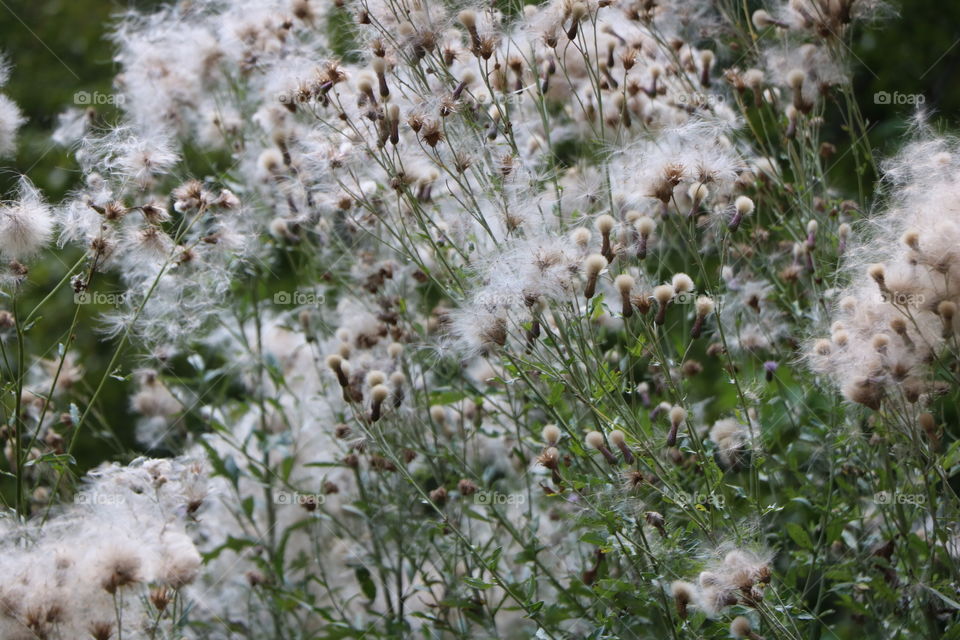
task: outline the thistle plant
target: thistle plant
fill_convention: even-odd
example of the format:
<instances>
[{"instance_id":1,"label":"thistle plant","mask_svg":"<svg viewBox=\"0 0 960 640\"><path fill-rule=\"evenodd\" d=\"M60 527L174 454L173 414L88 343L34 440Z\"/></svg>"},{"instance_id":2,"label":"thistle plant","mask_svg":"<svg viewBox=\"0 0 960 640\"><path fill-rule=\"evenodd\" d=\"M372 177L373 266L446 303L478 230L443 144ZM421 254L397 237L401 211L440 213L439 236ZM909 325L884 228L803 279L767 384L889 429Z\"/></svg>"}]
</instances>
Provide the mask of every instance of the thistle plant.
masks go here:
<instances>
[{"instance_id":1,"label":"thistle plant","mask_svg":"<svg viewBox=\"0 0 960 640\"><path fill-rule=\"evenodd\" d=\"M890 9L873 0L743 2L566 0L461 6L433 0L203 0L119 15L111 33L121 114L112 125L90 111L66 110L52 139L73 152L80 178L63 202L50 202L26 174L0 207L0 410L4 451L0 624L4 638L675 638L946 637L957 624L957 400L959 143L919 117L898 155L878 167L850 77L852 39ZM0 155L12 149L21 111L0 94ZM838 178L832 156L850 156L856 175Z\"/></svg>"}]
</instances>

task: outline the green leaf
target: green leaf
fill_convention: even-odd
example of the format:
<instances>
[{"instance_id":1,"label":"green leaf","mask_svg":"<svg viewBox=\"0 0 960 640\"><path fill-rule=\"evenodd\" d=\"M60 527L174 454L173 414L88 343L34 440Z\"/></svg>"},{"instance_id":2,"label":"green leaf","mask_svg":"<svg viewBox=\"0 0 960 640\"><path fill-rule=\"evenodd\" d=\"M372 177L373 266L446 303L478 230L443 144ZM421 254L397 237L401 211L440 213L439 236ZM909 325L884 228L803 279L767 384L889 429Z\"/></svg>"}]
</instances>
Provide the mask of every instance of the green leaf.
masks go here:
<instances>
[{"instance_id":1,"label":"green leaf","mask_svg":"<svg viewBox=\"0 0 960 640\"><path fill-rule=\"evenodd\" d=\"M376 586L372 579L369 571L364 567L359 567L355 569L355 574L360 585L363 593L367 598L368 600L373 601L376 596Z\"/></svg>"},{"instance_id":2,"label":"green leaf","mask_svg":"<svg viewBox=\"0 0 960 640\"><path fill-rule=\"evenodd\" d=\"M484 590L488 589L494 586L493 584L484 581L473 577L466 576L462 579L467 585L475 589Z\"/></svg>"},{"instance_id":3,"label":"green leaf","mask_svg":"<svg viewBox=\"0 0 960 640\"><path fill-rule=\"evenodd\" d=\"M799 546L805 549L813 549L813 544L806 530L795 523L787 523L785 528L791 539Z\"/></svg>"}]
</instances>

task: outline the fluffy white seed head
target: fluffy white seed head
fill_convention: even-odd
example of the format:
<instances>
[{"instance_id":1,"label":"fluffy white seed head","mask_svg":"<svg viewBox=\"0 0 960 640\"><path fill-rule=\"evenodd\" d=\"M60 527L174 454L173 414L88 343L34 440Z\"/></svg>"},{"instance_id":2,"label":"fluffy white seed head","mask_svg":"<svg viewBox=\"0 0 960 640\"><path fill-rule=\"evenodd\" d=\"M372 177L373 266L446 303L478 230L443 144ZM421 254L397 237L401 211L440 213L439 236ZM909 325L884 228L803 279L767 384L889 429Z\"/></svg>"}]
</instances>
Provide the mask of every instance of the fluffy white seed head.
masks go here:
<instances>
[{"instance_id":1,"label":"fluffy white seed head","mask_svg":"<svg viewBox=\"0 0 960 640\"><path fill-rule=\"evenodd\" d=\"M607 265L607 260L602 254L591 254L584 260L584 268L588 278L595 278Z\"/></svg>"},{"instance_id":2,"label":"fluffy white seed head","mask_svg":"<svg viewBox=\"0 0 960 640\"><path fill-rule=\"evenodd\" d=\"M590 447L594 449L600 449L604 447L605 443L603 435L598 431L591 431L586 435L585 440L586 444Z\"/></svg>"},{"instance_id":3,"label":"fluffy white seed head","mask_svg":"<svg viewBox=\"0 0 960 640\"><path fill-rule=\"evenodd\" d=\"M8 260L19 260L31 257L44 248L49 242L53 233L54 221L49 207L43 200L39 192L27 178L23 177L20 180L18 198L15 202L0 204L0 256Z\"/></svg>"},{"instance_id":4,"label":"fluffy white seed head","mask_svg":"<svg viewBox=\"0 0 960 640\"><path fill-rule=\"evenodd\" d=\"M0 157L6 157L12 154L16 147L16 136L18 130L26 120L15 103L6 96L0 94Z\"/></svg>"},{"instance_id":5,"label":"fluffy white seed head","mask_svg":"<svg viewBox=\"0 0 960 640\"><path fill-rule=\"evenodd\" d=\"M648 216L643 216L638 219L635 224L635 228L640 235L646 237L650 236L653 232L656 226L654 219Z\"/></svg>"},{"instance_id":6,"label":"fluffy white seed head","mask_svg":"<svg viewBox=\"0 0 960 640\"><path fill-rule=\"evenodd\" d=\"M547 444L552 446L557 444L561 436L561 431L557 425L553 424L548 424L543 427L541 434L543 441Z\"/></svg>"},{"instance_id":7,"label":"fluffy white seed head","mask_svg":"<svg viewBox=\"0 0 960 640\"><path fill-rule=\"evenodd\" d=\"M886 270L884 264L876 263L869 266L867 270L868 276L876 282L882 285L885 281Z\"/></svg>"},{"instance_id":8,"label":"fluffy white seed head","mask_svg":"<svg viewBox=\"0 0 960 640\"><path fill-rule=\"evenodd\" d=\"M653 296L659 304L666 304L675 296L675 290L673 286L668 284L657 285L653 290Z\"/></svg>"},{"instance_id":9,"label":"fluffy white seed head","mask_svg":"<svg viewBox=\"0 0 960 640\"><path fill-rule=\"evenodd\" d=\"M635 284L635 279L631 276L627 274L620 274L615 278L614 285L621 294L629 294L632 290Z\"/></svg>"},{"instance_id":10,"label":"fluffy white seed head","mask_svg":"<svg viewBox=\"0 0 960 640\"><path fill-rule=\"evenodd\" d=\"M610 214L604 214L597 218L595 225L597 230L603 235L608 235L614 227L616 223L615 219Z\"/></svg>"},{"instance_id":11,"label":"fluffy white seed head","mask_svg":"<svg viewBox=\"0 0 960 640\"><path fill-rule=\"evenodd\" d=\"M692 291L694 288L694 282L686 273L678 273L673 275L671 283L674 289L677 293L686 293Z\"/></svg>"},{"instance_id":12,"label":"fluffy white seed head","mask_svg":"<svg viewBox=\"0 0 960 640\"><path fill-rule=\"evenodd\" d=\"M709 69L711 68L715 60L715 55L713 51L708 49L701 52L700 57L704 68Z\"/></svg>"},{"instance_id":13,"label":"fluffy white seed head","mask_svg":"<svg viewBox=\"0 0 960 640\"><path fill-rule=\"evenodd\" d=\"M915 251L920 251L919 239L920 235L918 229L909 229L903 234L902 239L906 245Z\"/></svg>"},{"instance_id":14,"label":"fluffy white seed head","mask_svg":"<svg viewBox=\"0 0 960 640\"><path fill-rule=\"evenodd\" d=\"M625 435L623 431L619 430L614 430L610 432L609 437L610 441L615 445L619 447L625 443Z\"/></svg>"},{"instance_id":15,"label":"fluffy white seed head","mask_svg":"<svg viewBox=\"0 0 960 640\"><path fill-rule=\"evenodd\" d=\"M757 29L764 29L775 24L775 23L771 15L766 10L758 9L752 15L752 22Z\"/></svg>"},{"instance_id":16,"label":"fluffy white seed head","mask_svg":"<svg viewBox=\"0 0 960 640\"><path fill-rule=\"evenodd\" d=\"M390 396L390 391L388 387L382 384L378 384L371 389L371 398L374 404L379 404L386 400Z\"/></svg>"},{"instance_id":17,"label":"fluffy white seed head","mask_svg":"<svg viewBox=\"0 0 960 640\"><path fill-rule=\"evenodd\" d=\"M753 200L747 196L738 196L735 201L735 206L737 213L743 216L751 214L754 210L755 206Z\"/></svg>"},{"instance_id":18,"label":"fluffy white seed head","mask_svg":"<svg viewBox=\"0 0 960 640\"><path fill-rule=\"evenodd\" d=\"M571 237L574 243L581 247L586 247L589 243L592 234L589 229L580 227L573 230Z\"/></svg>"},{"instance_id":19,"label":"fluffy white seed head","mask_svg":"<svg viewBox=\"0 0 960 640\"><path fill-rule=\"evenodd\" d=\"M459 12L458 17L459 22L467 29L472 29L476 27L477 19L477 15L475 11L467 9L465 9Z\"/></svg>"},{"instance_id":20,"label":"fluffy white seed head","mask_svg":"<svg viewBox=\"0 0 960 640\"><path fill-rule=\"evenodd\" d=\"M688 190L688 196L695 202L700 203L707 199L709 195L709 189L704 183L697 183L691 184Z\"/></svg>"},{"instance_id":21,"label":"fluffy white seed head","mask_svg":"<svg viewBox=\"0 0 960 640\"><path fill-rule=\"evenodd\" d=\"M672 425L679 425L686 419L687 415L687 411L683 408L679 406L672 406L669 413L670 420Z\"/></svg>"},{"instance_id":22,"label":"fluffy white seed head","mask_svg":"<svg viewBox=\"0 0 960 640\"><path fill-rule=\"evenodd\" d=\"M944 321L950 321L955 317L957 310L957 305L953 301L947 300L943 300L938 305L937 312Z\"/></svg>"},{"instance_id":23,"label":"fluffy white seed head","mask_svg":"<svg viewBox=\"0 0 960 640\"><path fill-rule=\"evenodd\" d=\"M752 89L756 90L761 87L764 81L764 74L762 70L756 68L752 68L744 72L743 79L745 84Z\"/></svg>"},{"instance_id":24,"label":"fluffy white seed head","mask_svg":"<svg viewBox=\"0 0 960 640\"><path fill-rule=\"evenodd\" d=\"M733 637L738 638L746 638L750 636L752 632L752 627L749 619L743 616L738 616L732 620L730 627L730 632Z\"/></svg>"},{"instance_id":25,"label":"fluffy white seed head","mask_svg":"<svg viewBox=\"0 0 960 640\"><path fill-rule=\"evenodd\" d=\"M802 69L794 69L789 71L786 78L789 86L795 90L800 90L804 83L806 75Z\"/></svg>"},{"instance_id":26,"label":"fluffy white seed head","mask_svg":"<svg viewBox=\"0 0 960 640\"><path fill-rule=\"evenodd\" d=\"M671 583L670 587L673 598L685 604L692 602L694 598L696 590L695 585L685 581L680 581L679 580Z\"/></svg>"},{"instance_id":27,"label":"fluffy white seed head","mask_svg":"<svg viewBox=\"0 0 960 640\"><path fill-rule=\"evenodd\" d=\"M715 307L715 304L713 299L707 296L699 296L697 299L695 304L696 308L696 312L698 316L703 317L707 316L713 312Z\"/></svg>"}]
</instances>

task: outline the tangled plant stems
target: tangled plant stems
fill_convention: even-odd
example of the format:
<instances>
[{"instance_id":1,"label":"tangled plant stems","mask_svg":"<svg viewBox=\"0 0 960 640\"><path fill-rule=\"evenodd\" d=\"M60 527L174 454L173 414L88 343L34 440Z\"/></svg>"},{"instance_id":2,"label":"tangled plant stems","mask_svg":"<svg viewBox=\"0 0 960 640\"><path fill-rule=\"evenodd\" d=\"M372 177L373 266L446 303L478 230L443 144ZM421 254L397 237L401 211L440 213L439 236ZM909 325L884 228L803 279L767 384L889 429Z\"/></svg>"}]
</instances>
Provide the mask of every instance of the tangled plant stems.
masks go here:
<instances>
[{"instance_id":1,"label":"tangled plant stems","mask_svg":"<svg viewBox=\"0 0 960 640\"><path fill-rule=\"evenodd\" d=\"M0 206L0 438L3 444L0 636L5 639L642 638L776 638L943 637L958 627L958 305L960 301L960 143L919 123L898 156L878 169L849 79L849 41L868 21L894 13L874 0L793 0L761 7L729 0L576 0L474 7L430 1L202 0L121 16L112 32L123 118L107 127L93 110L67 110L53 138L74 150L83 179L63 203L49 203L27 175ZM0 94L0 156L12 154L23 117L11 100ZM851 155L858 191L849 194L828 170L833 152ZM208 157L213 170L191 178L187 157ZM54 326L66 303L70 321Z\"/></svg>"}]
</instances>

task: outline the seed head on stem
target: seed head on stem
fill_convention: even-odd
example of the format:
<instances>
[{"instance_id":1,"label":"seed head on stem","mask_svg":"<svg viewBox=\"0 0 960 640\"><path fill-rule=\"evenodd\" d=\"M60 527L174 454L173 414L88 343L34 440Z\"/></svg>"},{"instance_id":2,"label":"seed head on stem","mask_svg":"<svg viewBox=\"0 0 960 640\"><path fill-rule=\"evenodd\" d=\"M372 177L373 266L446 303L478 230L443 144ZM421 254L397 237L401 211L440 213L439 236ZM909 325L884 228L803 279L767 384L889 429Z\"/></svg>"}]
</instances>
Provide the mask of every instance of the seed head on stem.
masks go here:
<instances>
[{"instance_id":1,"label":"seed head on stem","mask_svg":"<svg viewBox=\"0 0 960 640\"><path fill-rule=\"evenodd\" d=\"M591 254L585 260L584 265L584 269L586 277L586 285L584 295L588 300L595 296L597 279L600 273L607 265L608 261L603 255L597 254Z\"/></svg>"},{"instance_id":2,"label":"seed head on stem","mask_svg":"<svg viewBox=\"0 0 960 640\"><path fill-rule=\"evenodd\" d=\"M658 311L655 320L656 324L661 325L665 322L665 316L668 304L673 298L675 294L675 290L673 286L669 284L662 284L654 288L653 295L658 304Z\"/></svg>"},{"instance_id":3,"label":"seed head on stem","mask_svg":"<svg viewBox=\"0 0 960 640\"><path fill-rule=\"evenodd\" d=\"M633 316L632 299L632 291L636 280L631 276L627 274L620 274L615 279L614 284L620 294L621 298L622 313L623 317L627 318Z\"/></svg>"},{"instance_id":4,"label":"seed head on stem","mask_svg":"<svg viewBox=\"0 0 960 640\"><path fill-rule=\"evenodd\" d=\"M618 461L613 455L607 447L603 435L598 431L591 431L585 436L585 441L588 446L600 452L611 465L617 465Z\"/></svg>"},{"instance_id":5,"label":"seed head on stem","mask_svg":"<svg viewBox=\"0 0 960 640\"><path fill-rule=\"evenodd\" d=\"M673 447L676 443L678 430L680 426L687 417L687 412L684 408L675 405L670 409L669 414L671 425L667 440L667 447Z\"/></svg>"}]
</instances>

